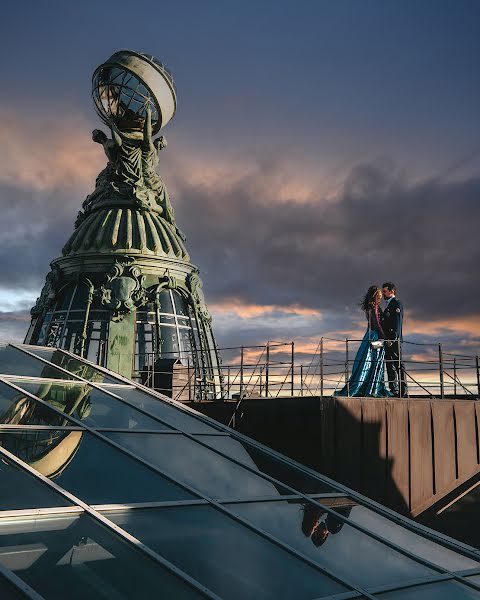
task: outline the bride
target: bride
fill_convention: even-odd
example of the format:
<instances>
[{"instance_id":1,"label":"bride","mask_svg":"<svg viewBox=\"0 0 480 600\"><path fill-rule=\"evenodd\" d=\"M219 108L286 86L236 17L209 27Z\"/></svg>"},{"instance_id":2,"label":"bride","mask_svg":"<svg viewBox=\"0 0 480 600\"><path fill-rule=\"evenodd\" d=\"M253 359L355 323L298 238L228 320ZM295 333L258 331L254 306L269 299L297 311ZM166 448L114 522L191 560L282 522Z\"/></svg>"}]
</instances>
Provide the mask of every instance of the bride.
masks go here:
<instances>
[{"instance_id":1,"label":"bride","mask_svg":"<svg viewBox=\"0 0 480 600\"><path fill-rule=\"evenodd\" d=\"M340 396L373 397L391 397L392 395L386 388L384 379L385 365L385 353L384 342L385 336L382 326L382 311L380 307L382 292L378 286L370 286L361 304L368 323L368 327L354 360L352 372L347 384L333 395Z\"/></svg>"}]
</instances>

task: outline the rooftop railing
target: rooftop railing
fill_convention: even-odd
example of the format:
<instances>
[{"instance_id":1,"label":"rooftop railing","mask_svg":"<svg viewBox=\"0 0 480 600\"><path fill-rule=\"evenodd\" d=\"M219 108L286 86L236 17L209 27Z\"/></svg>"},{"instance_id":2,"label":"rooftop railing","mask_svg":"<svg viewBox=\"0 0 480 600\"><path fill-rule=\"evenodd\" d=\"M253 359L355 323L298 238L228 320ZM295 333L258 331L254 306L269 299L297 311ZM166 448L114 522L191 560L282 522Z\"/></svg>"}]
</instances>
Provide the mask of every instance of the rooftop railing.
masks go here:
<instances>
[{"instance_id":1,"label":"rooftop railing","mask_svg":"<svg viewBox=\"0 0 480 600\"><path fill-rule=\"evenodd\" d=\"M330 396L347 385L347 396L351 385L355 383L351 376L354 368L355 357L362 340L321 337L316 346L306 347L294 342L280 342L270 341L264 345L218 348L221 361L218 374L213 380L206 380L198 366L201 362L200 357L193 359L190 353L162 353L162 359L179 359L174 367L159 366L158 355L151 353L136 355L134 379L182 401L222 400L226 401L247 398L271 398L299 396ZM418 398L445 398L456 397L473 399L480 397L480 379L479 356L447 352L441 343L433 344L402 341L400 356L405 369L405 378L408 388L408 396ZM213 382L218 392L213 398L211 392ZM385 379L388 388L387 369Z\"/></svg>"}]
</instances>

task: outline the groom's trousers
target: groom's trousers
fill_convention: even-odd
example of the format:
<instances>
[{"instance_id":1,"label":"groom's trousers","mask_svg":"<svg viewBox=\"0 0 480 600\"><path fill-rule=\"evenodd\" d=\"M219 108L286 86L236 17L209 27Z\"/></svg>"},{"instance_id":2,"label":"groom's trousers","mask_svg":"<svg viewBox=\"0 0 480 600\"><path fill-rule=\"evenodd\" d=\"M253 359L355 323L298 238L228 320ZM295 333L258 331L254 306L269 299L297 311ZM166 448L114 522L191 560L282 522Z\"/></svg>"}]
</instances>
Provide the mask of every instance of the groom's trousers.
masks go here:
<instances>
[{"instance_id":1,"label":"groom's trousers","mask_svg":"<svg viewBox=\"0 0 480 600\"><path fill-rule=\"evenodd\" d=\"M405 368L401 358L401 349L399 341L395 341L391 345L385 344L385 356L388 380L390 390L395 396L406 397L407 395L407 389Z\"/></svg>"}]
</instances>

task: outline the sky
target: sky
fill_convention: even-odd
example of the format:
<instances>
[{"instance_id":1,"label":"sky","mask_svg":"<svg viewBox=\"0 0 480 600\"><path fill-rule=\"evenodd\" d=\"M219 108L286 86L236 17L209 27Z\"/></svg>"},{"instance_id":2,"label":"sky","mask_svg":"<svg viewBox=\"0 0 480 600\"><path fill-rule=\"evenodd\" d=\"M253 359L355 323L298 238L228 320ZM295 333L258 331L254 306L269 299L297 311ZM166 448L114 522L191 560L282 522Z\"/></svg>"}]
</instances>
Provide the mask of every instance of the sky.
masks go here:
<instances>
[{"instance_id":1,"label":"sky","mask_svg":"<svg viewBox=\"0 0 480 600\"><path fill-rule=\"evenodd\" d=\"M405 337L410 341L432 344L441 341L454 352L480 354L479 218L480 214L480 46L480 3L476 0L368 0L146 1L58 2L9 2L3 6L0 27L0 71L2 75L0 110L0 338L22 341L29 323L29 310L41 290L51 260L59 256L84 198L93 190L96 175L104 166L103 150L91 141L91 130L100 126L90 96L92 71L117 49L128 48L156 55L174 74L178 97L177 114L164 130L169 144L161 156L160 172L168 188L193 261L199 266L219 346L295 340L299 348L314 348L320 336L360 336L365 326L358 302L369 286L393 279L405 308Z\"/></svg>"}]
</instances>

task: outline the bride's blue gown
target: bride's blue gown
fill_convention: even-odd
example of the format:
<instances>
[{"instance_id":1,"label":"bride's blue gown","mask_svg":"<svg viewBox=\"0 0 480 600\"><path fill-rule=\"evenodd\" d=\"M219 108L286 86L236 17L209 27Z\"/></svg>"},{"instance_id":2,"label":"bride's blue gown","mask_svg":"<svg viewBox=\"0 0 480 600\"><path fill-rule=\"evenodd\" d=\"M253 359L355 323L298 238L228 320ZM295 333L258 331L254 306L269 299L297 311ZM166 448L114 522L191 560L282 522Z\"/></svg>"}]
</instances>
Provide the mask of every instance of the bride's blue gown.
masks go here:
<instances>
[{"instance_id":1,"label":"bride's blue gown","mask_svg":"<svg viewBox=\"0 0 480 600\"><path fill-rule=\"evenodd\" d=\"M353 363L352 372L347 385L333 394L337 396L364 397L392 397L393 395L387 388L385 384L385 350L383 346L379 348L373 348L370 342L385 338L383 332L380 321L380 308L376 311L372 309L367 316L369 326L362 341Z\"/></svg>"}]
</instances>

